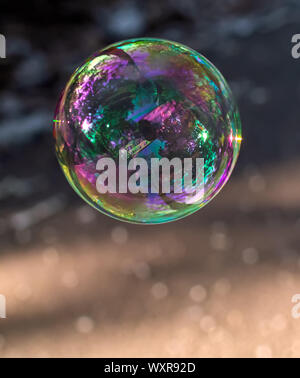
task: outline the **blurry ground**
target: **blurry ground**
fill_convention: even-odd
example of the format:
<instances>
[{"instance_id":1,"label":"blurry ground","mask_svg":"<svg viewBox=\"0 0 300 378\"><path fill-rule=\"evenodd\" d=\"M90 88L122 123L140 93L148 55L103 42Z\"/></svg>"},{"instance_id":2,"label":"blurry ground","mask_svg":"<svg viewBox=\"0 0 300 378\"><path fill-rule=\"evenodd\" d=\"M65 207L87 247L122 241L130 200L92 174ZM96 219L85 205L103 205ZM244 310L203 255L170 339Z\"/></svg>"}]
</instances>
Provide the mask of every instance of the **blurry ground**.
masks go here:
<instances>
[{"instance_id":1,"label":"blurry ground","mask_svg":"<svg viewBox=\"0 0 300 378\"><path fill-rule=\"evenodd\" d=\"M299 33L300 5L299 0L223 0L155 0L144 2L129 0L41 1L29 0L16 6L10 0L1 0L0 33L7 37L7 59L0 61L0 293L7 297L7 320L0 319L0 357L69 356L133 357L194 357L215 356L300 357L300 321L292 318L292 296L300 292L300 200L299 109L300 89L298 81L300 62L291 58L291 36ZM51 127L53 114L58 95L73 70L94 51L116 41L136 36L162 37L187 44L212 60L228 80L238 101L243 123L243 141L241 155L231 181L210 205L191 217L169 225L145 227L123 224L101 215L86 206L67 184L54 157Z\"/></svg>"},{"instance_id":2,"label":"blurry ground","mask_svg":"<svg viewBox=\"0 0 300 378\"><path fill-rule=\"evenodd\" d=\"M8 319L0 321L0 356L44 357L48 356L153 357L300 357L300 320L294 320L291 314L293 294L300 293L300 255L299 178L295 178L294 172L300 169L300 163L270 169L266 172L245 172L243 177L235 177L212 204L195 215L177 223L161 226L144 227L124 224L109 219L84 206L60 212L38 226L22 231L21 214L10 219L21 227L15 235L20 247L7 247L0 259L1 290L8 298ZM44 203L44 210L35 211L42 216L48 207Z\"/></svg>"}]
</instances>

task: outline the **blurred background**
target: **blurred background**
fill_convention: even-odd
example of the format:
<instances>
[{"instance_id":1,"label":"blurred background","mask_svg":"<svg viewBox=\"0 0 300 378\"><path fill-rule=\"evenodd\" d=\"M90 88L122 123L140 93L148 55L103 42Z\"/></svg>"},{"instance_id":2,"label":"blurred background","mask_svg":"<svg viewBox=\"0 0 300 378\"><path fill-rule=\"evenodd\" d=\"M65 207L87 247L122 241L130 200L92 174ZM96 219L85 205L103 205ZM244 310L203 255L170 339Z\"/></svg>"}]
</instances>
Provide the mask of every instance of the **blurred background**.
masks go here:
<instances>
[{"instance_id":1,"label":"blurred background","mask_svg":"<svg viewBox=\"0 0 300 378\"><path fill-rule=\"evenodd\" d=\"M0 31L7 38L7 59L0 59L0 293L7 297L7 320L0 319L0 357L300 357L300 320L293 319L291 297L300 292L300 176L299 79L300 61L291 57L291 37L300 32L300 4L298 0L154 0L150 1L118 0L76 0L14 2L1 0ZM160 37L183 43L202 53L219 68L231 86L239 104L243 125L243 142L239 161L230 181L211 204L192 216L171 224L147 227L120 223L101 214L84 204L68 185L56 161L51 131L54 110L60 93L74 69L95 51L115 41L142 36Z\"/></svg>"}]
</instances>

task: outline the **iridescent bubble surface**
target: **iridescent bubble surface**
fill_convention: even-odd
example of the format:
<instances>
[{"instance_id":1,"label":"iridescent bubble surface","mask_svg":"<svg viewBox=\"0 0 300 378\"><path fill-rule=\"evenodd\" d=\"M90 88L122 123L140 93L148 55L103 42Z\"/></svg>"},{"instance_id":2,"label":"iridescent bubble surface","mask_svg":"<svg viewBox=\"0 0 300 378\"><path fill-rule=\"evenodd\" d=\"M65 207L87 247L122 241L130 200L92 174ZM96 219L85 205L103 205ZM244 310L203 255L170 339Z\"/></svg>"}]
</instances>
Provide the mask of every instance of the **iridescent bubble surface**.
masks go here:
<instances>
[{"instance_id":1,"label":"iridescent bubble surface","mask_svg":"<svg viewBox=\"0 0 300 378\"><path fill-rule=\"evenodd\" d=\"M227 181L237 160L241 141L241 125L238 111L229 87L222 75L207 59L197 52L178 43L157 39L137 39L117 43L95 53L73 74L62 94L57 106L54 123L54 135L58 160L68 180L77 193L92 206L104 213L118 219L138 223L162 223L179 219L195 212L207 204L221 189ZM126 150L128 159L136 157L166 159L180 158L182 162L187 158L204 158L204 192L201 198L193 199L188 191L180 193L154 193L99 193L96 183L99 175L97 164L100 158L109 157L114 159L118 172L119 152ZM151 179L149 170L149 186Z\"/></svg>"}]
</instances>

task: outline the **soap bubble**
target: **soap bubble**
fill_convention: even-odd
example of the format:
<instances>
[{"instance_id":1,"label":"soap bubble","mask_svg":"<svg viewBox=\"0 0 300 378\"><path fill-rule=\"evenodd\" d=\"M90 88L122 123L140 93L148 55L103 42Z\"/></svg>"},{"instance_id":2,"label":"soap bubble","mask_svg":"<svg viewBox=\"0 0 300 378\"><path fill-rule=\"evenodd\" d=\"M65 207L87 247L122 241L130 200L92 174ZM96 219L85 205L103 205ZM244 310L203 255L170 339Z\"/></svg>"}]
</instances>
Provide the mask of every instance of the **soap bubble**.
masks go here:
<instances>
[{"instance_id":1,"label":"soap bubble","mask_svg":"<svg viewBox=\"0 0 300 378\"><path fill-rule=\"evenodd\" d=\"M193 50L178 43L157 39L135 39L117 43L97 52L75 71L64 90L57 106L54 124L54 134L58 160L68 180L77 193L86 201L101 212L118 219L136 223L163 223L185 217L205 206L221 189L229 178L237 159L241 142L241 125L237 108L227 83L220 73L205 57Z\"/></svg>"}]
</instances>

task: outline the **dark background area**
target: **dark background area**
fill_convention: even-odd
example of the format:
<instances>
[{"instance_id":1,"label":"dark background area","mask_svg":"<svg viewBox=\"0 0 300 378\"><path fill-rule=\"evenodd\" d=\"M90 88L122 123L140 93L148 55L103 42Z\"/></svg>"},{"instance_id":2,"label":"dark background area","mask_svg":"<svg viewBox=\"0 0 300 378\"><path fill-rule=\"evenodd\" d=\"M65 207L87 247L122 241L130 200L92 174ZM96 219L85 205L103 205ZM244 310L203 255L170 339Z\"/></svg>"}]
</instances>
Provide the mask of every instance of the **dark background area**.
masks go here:
<instances>
[{"instance_id":1,"label":"dark background area","mask_svg":"<svg viewBox=\"0 0 300 378\"><path fill-rule=\"evenodd\" d=\"M25 176L47 171L43 180L49 191L67 189L63 179L57 172L57 167L54 159L51 136L52 118L59 94L73 71L93 52L115 41L138 36L160 37L181 42L204 54L219 68L231 85L239 104L243 125L244 142L239 162L238 170L247 165L260 166L294 158L298 154L300 138L297 114L300 89L297 79L299 68L298 61L291 58L291 35L296 34L300 15L299 1L278 1L230 0L221 2L213 1L91 1L30 1L16 5L6 0L1 2L0 26L7 39L7 60L1 60L0 81L1 85L0 100L0 174L3 179L8 173ZM22 157L22 170L18 169Z\"/></svg>"},{"instance_id":2,"label":"dark background area","mask_svg":"<svg viewBox=\"0 0 300 378\"><path fill-rule=\"evenodd\" d=\"M291 296L300 290L299 271L300 261L299 214L299 145L300 141L299 112L300 86L299 81L300 61L291 58L292 35L300 33L300 2L296 0L208 0L36 1L16 2L0 0L0 31L7 39L7 59L0 59L0 293L6 294L9 306L8 319L0 323L0 351L5 356L83 356L195 356L300 356L300 346L295 335L300 326L290 316ZM60 93L73 71L92 53L115 41L144 36L163 38L183 43L203 54L217 66L231 85L240 109L243 135L241 154L231 180L213 203L187 219L169 225L146 227L123 224L106 217L87 207L68 185L56 161L51 133L54 110ZM62 336L55 341L52 335L59 331Z\"/></svg>"}]
</instances>

